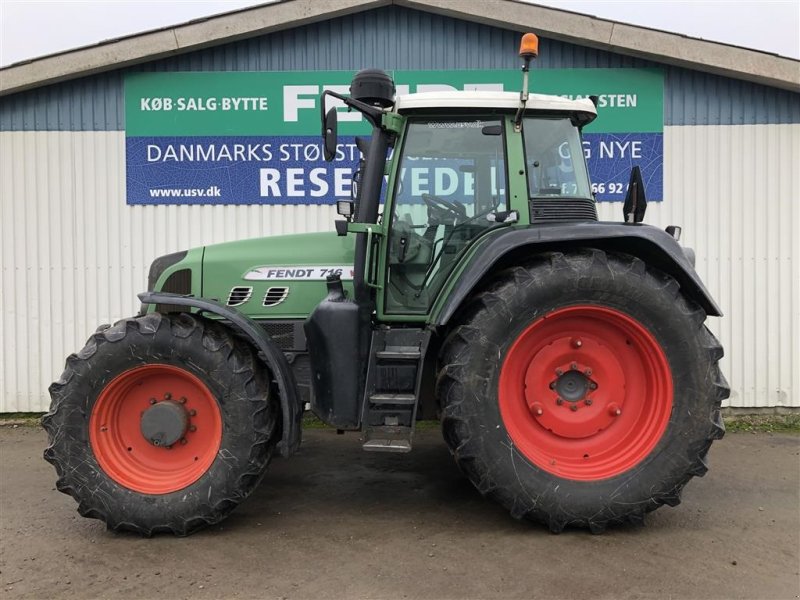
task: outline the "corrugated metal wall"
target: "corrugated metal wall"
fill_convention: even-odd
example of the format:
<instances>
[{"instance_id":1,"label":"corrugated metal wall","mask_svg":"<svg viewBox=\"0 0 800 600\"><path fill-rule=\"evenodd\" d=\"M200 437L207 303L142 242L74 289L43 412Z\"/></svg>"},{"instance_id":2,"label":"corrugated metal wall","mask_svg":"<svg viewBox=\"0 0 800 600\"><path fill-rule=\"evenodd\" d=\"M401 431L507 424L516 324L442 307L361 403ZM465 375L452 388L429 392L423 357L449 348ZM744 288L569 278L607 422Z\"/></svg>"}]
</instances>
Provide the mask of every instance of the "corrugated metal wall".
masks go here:
<instances>
[{"instance_id":1,"label":"corrugated metal wall","mask_svg":"<svg viewBox=\"0 0 800 600\"><path fill-rule=\"evenodd\" d=\"M49 404L45 388L61 371L65 355L78 349L98 324L132 314L137 308L136 293L144 287L149 262L157 255L196 245L255 236L330 229L335 212L329 206L241 207L134 207L125 205L123 79L125 69L0 98L0 307L0 411L41 411ZM710 322L729 352L722 365L732 384L732 407L800 406L800 235L800 194L800 95L543 38L537 68L663 66L665 73L665 202L650 206L647 221L656 225L683 224L685 242L698 250L698 270L728 316ZM353 70L371 65L391 69L447 69L512 68L518 33L392 6L142 65L129 70ZM602 218L619 220L620 205L606 203L600 210Z\"/></svg>"},{"instance_id":2,"label":"corrugated metal wall","mask_svg":"<svg viewBox=\"0 0 800 600\"><path fill-rule=\"evenodd\" d=\"M356 70L367 67L404 70L427 69L513 69L517 67L515 53L519 43L519 33L395 6L390 6L264 36L214 47L191 53L0 98L0 130L124 130L123 80L125 73L132 71L219 71ZM590 68L659 67L665 70L665 125L738 124L800 122L800 102L797 95L790 92L553 40L542 39L532 78L535 87L535 68Z\"/></svg>"},{"instance_id":3,"label":"corrugated metal wall","mask_svg":"<svg viewBox=\"0 0 800 600\"><path fill-rule=\"evenodd\" d=\"M280 206L216 207L204 206L136 207L124 205L124 135L120 132L1 132L0 223L2 275L0 336L3 341L0 357L0 411L42 411L49 405L45 387L60 373L66 354L79 349L98 324L133 314L138 308L136 293L143 290L150 261L158 255L193 246L262 235L331 229L335 212L328 206ZM665 131L667 201L649 205L647 221L656 225L683 224L685 243L698 251L698 270L727 315L709 321L728 351L722 366L732 385L731 407L800 406L800 264L800 210L796 195L800 185L800 125L668 127ZM620 204L602 204L601 219L620 220Z\"/></svg>"}]
</instances>

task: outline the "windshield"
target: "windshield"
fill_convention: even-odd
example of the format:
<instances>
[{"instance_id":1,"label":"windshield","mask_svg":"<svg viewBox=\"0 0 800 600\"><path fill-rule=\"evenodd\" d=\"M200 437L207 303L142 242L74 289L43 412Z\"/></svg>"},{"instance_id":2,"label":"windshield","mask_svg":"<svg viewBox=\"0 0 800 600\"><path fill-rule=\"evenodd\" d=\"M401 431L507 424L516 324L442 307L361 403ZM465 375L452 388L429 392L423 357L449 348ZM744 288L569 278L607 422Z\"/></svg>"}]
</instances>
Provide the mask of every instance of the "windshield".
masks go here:
<instances>
[{"instance_id":1,"label":"windshield","mask_svg":"<svg viewBox=\"0 0 800 600\"><path fill-rule=\"evenodd\" d=\"M568 118L529 117L524 120L524 134L529 192L530 198L543 197L570 197L591 198L590 186L581 142L578 130Z\"/></svg>"}]
</instances>

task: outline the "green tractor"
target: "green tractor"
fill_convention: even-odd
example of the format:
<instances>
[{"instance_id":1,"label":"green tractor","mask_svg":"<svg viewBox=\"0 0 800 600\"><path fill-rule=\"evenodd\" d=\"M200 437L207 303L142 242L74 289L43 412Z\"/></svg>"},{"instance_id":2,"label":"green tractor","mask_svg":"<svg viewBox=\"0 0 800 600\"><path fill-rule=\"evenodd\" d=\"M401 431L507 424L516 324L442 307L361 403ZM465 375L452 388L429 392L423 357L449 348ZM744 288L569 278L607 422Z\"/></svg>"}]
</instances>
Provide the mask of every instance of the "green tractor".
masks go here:
<instances>
[{"instance_id":1,"label":"green tractor","mask_svg":"<svg viewBox=\"0 0 800 600\"><path fill-rule=\"evenodd\" d=\"M595 102L527 93L528 67L537 52L536 37L527 33L520 52L523 62L523 92L434 92L395 97L394 81L382 71L364 70L354 76L349 97L326 90L321 98L324 154L329 161L337 154L337 109L324 110L327 97L334 97L372 124L371 139L357 141L362 153L354 201L339 201L336 231L247 240L198 248L157 258L152 264L140 314L97 329L80 352L67 357L65 372L50 388L53 403L43 422L50 439L44 457L57 468L59 490L76 498L80 515L103 520L111 530L186 535L223 519L259 485L273 454L289 457L299 448L304 408L340 431L361 431L364 451L409 452L418 419L438 417L457 465L481 493L499 502L516 518L541 522L555 532L572 525L600 533L608 524L642 521L645 514L664 504L676 505L686 481L707 471L706 456L712 441L724 435L719 404L730 392L717 364L724 352L703 321L722 314L695 272L693 252L678 245L679 228L661 230L641 223L645 206L641 178L632 177L622 222L599 222L581 143L581 130L597 116Z\"/></svg>"}]
</instances>

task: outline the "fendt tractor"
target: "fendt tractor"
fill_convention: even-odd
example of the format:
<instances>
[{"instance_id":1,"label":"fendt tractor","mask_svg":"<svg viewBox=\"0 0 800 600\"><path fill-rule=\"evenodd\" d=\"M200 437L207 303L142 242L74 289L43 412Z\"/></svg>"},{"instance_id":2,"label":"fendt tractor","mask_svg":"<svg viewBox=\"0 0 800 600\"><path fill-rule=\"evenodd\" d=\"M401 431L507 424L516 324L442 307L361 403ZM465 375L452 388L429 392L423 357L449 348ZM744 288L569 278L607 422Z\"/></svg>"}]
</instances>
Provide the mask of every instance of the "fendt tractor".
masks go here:
<instances>
[{"instance_id":1,"label":"fendt tractor","mask_svg":"<svg viewBox=\"0 0 800 600\"><path fill-rule=\"evenodd\" d=\"M599 222L582 145L582 129L597 117L596 98L574 99L528 93L529 66L539 52L536 35L525 34L521 46L522 92L467 91L418 93L395 97L395 82L383 71L368 68L355 74L348 96L325 90L320 98L324 156L330 162L337 154L337 114L347 106L372 126L371 138L356 139L361 154L352 197L337 203L336 231L236 241L168 254L153 261L139 314L99 328L78 353L67 357L65 371L51 387L52 405L43 422L50 439L44 457L56 467L59 490L74 497L81 515L104 521L110 530L186 535L226 517L260 482L274 453L287 458L299 449L304 408L340 432L360 432L364 451L409 452L417 420L439 418L445 440L462 472L481 493L499 502L516 518L540 522L556 533L569 525L601 533L610 523L637 522L662 504L676 505L686 481L705 473L709 445L724 434L719 405L730 392L717 364L724 352L703 321L722 314L695 271L693 251L679 246L680 228L659 229L642 223L646 204L641 176L632 176L620 222ZM446 176L460 181L437 195L431 183Z\"/></svg>"}]
</instances>

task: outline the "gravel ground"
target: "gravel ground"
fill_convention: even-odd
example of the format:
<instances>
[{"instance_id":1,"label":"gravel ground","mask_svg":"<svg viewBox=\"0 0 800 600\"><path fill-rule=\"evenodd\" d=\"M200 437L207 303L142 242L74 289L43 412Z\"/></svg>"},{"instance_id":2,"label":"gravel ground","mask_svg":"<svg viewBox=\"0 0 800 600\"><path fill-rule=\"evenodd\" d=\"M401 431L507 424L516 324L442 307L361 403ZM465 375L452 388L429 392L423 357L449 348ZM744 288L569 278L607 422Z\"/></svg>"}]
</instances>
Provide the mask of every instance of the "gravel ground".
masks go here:
<instances>
[{"instance_id":1,"label":"gravel ground","mask_svg":"<svg viewBox=\"0 0 800 600\"><path fill-rule=\"evenodd\" d=\"M596 537L580 530L553 535L540 526L513 521L502 509L483 499L459 473L437 431L420 431L413 453L404 456L362 453L356 433L338 437L332 430L307 430L301 452L290 460L275 460L260 488L221 525L184 539L162 536L151 539L108 533L100 522L78 517L73 499L54 490L55 472L41 457L47 438L40 428L0 428L0 597L5 598L418 598L800 598L800 435L734 433L712 446L710 474L687 485L682 505L650 514L646 527L621 526Z\"/></svg>"}]
</instances>

